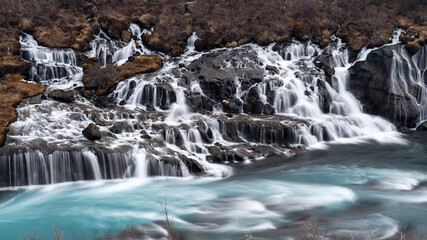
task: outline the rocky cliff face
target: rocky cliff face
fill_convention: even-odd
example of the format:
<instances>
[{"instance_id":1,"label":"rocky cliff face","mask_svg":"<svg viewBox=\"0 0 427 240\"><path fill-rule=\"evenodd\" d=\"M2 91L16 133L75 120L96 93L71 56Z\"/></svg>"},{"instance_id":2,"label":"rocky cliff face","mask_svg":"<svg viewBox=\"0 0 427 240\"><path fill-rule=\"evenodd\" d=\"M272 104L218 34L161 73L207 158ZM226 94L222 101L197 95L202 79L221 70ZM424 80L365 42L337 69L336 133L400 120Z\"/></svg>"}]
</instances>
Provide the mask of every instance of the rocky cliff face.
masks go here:
<instances>
[{"instance_id":1,"label":"rocky cliff face","mask_svg":"<svg viewBox=\"0 0 427 240\"><path fill-rule=\"evenodd\" d=\"M398 125L402 126L415 127L420 120L425 118L425 98L426 94L425 63L425 48L413 57L404 46L397 45L387 46L371 51L367 56L366 60L362 60L355 63L350 69L350 78L349 89L364 105L367 112L383 116Z\"/></svg>"}]
</instances>

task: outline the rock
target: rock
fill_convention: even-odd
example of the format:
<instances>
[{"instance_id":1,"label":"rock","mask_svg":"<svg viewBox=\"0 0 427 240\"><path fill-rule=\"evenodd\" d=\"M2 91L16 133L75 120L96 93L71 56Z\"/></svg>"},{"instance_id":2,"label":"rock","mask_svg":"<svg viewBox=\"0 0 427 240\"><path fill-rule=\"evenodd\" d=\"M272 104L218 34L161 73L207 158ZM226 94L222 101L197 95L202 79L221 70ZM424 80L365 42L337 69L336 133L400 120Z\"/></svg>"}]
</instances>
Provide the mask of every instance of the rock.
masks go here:
<instances>
[{"instance_id":1,"label":"rock","mask_svg":"<svg viewBox=\"0 0 427 240\"><path fill-rule=\"evenodd\" d=\"M146 105L146 110L150 112L155 112L155 108L153 104L149 103L147 104Z\"/></svg>"},{"instance_id":2,"label":"rock","mask_svg":"<svg viewBox=\"0 0 427 240\"><path fill-rule=\"evenodd\" d=\"M101 69L101 65L98 59L93 58L87 59L85 64L83 66L84 75L83 76L83 83L86 88L95 90L96 95L103 95L107 94L115 87L117 83L123 80L131 77L137 74L151 72L155 71L160 68L161 68L163 64L161 58L155 57L140 56L136 58L131 62L127 62L120 66L116 66L112 64L107 64L107 66Z\"/></svg>"},{"instance_id":3,"label":"rock","mask_svg":"<svg viewBox=\"0 0 427 240\"><path fill-rule=\"evenodd\" d=\"M418 39L412 42L408 42L406 45L407 50L412 54L414 54L418 52L425 43L424 40Z\"/></svg>"},{"instance_id":4,"label":"rock","mask_svg":"<svg viewBox=\"0 0 427 240\"><path fill-rule=\"evenodd\" d=\"M427 131L427 121L425 121L423 122L417 126L416 130L419 131Z\"/></svg>"},{"instance_id":5,"label":"rock","mask_svg":"<svg viewBox=\"0 0 427 240\"><path fill-rule=\"evenodd\" d=\"M263 114L268 115L274 115L275 113L275 108L271 105L268 103L264 105Z\"/></svg>"},{"instance_id":6,"label":"rock","mask_svg":"<svg viewBox=\"0 0 427 240\"><path fill-rule=\"evenodd\" d=\"M265 69L268 71L272 72L276 74L279 74L280 72L278 68L274 66L270 65L267 65Z\"/></svg>"},{"instance_id":7,"label":"rock","mask_svg":"<svg viewBox=\"0 0 427 240\"><path fill-rule=\"evenodd\" d=\"M238 42L234 41L230 43L225 44L227 45L224 45L228 48L233 48L238 46Z\"/></svg>"},{"instance_id":8,"label":"rock","mask_svg":"<svg viewBox=\"0 0 427 240\"><path fill-rule=\"evenodd\" d=\"M186 71L180 71L181 77L186 83L197 82L202 90L204 95L200 96L198 92L192 93L186 93L187 101L193 110L199 112L212 111L214 105L222 105L225 112L233 113L240 113L243 101L235 99L237 87L235 81L236 77L242 82L241 89L243 91L249 90L253 85L262 81L264 74L264 67L261 68L257 53L250 49L245 48L235 49L225 51L220 51L206 54L186 66ZM225 105L223 100L228 101ZM243 65L247 67L244 68L240 67Z\"/></svg>"},{"instance_id":9,"label":"rock","mask_svg":"<svg viewBox=\"0 0 427 240\"><path fill-rule=\"evenodd\" d=\"M99 18L98 20L100 24L101 29L108 34L111 38L118 39L120 38L122 32L126 31L128 30L130 25L128 17L117 12L108 15L104 15Z\"/></svg>"},{"instance_id":10,"label":"rock","mask_svg":"<svg viewBox=\"0 0 427 240\"><path fill-rule=\"evenodd\" d=\"M122 99L119 103L120 106L122 106L126 105L127 101L123 99L123 101Z\"/></svg>"},{"instance_id":11,"label":"rock","mask_svg":"<svg viewBox=\"0 0 427 240\"><path fill-rule=\"evenodd\" d=\"M214 32L212 31L204 31L195 42L195 49L198 51L204 51L212 49L219 45L221 41L220 37Z\"/></svg>"},{"instance_id":12,"label":"rock","mask_svg":"<svg viewBox=\"0 0 427 240\"><path fill-rule=\"evenodd\" d=\"M74 89L53 89L48 93L48 97L51 98L52 98L58 101L69 103L73 102L75 99L75 94L73 90Z\"/></svg>"},{"instance_id":13,"label":"rock","mask_svg":"<svg viewBox=\"0 0 427 240\"><path fill-rule=\"evenodd\" d=\"M124 42L130 42L132 38L132 34L128 31L123 31L122 30L121 37Z\"/></svg>"},{"instance_id":14,"label":"rock","mask_svg":"<svg viewBox=\"0 0 427 240\"><path fill-rule=\"evenodd\" d=\"M240 99L233 99L229 101L225 100L222 101L223 107L223 111L229 113L240 113L240 110L242 106L242 103Z\"/></svg>"},{"instance_id":15,"label":"rock","mask_svg":"<svg viewBox=\"0 0 427 240\"><path fill-rule=\"evenodd\" d=\"M121 122L115 122L113 126L108 129L113 133L117 134L125 132L132 132L134 130L133 128L128 122L124 121L119 121Z\"/></svg>"},{"instance_id":16,"label":"rock","mask_svg":"<svg viewBox=\"0 0 427 240\"><path fill-rule=\"evenodd\" d=\"M368 113L379 115L388 119L398 125L413 128L417 123L420 113L420 109L415 101L413 96L418 96L418 86L408 79L393 79L397 76L391 75L394 70L392 69L394 60L393 55L402 52L398 49L403 47L398 45L393 45L374 50L367 57L366 61L360 61L355 63L349 70L350 76L349 89L362 104ZM413 73L406 72L413 68L405 61L402 61L402 68L401 76L409 76ZM396 88L393 84L402 84L398 82L405 82L407 90L399 91L400 87ZM399 56L400 59L408 58L408 56Z\"/></svg>"},{"instance_id":17,"label":"rock","mask_svg":"<svg viewBox=\"0 0 427 240\"><path fill-rule=\"evenodd\" d=\"M335 73L335 69L331 65L333 62L333 56L330 54L326 53L322 53L313 60L313 64L314 63L316 67L320 68L329 76L333 76Z\"/></svg>"},{"instance_id":18,"label":"rock","mask_svg":"<svg viewBox=\"0 0 427 240\"><path fill-rule=\"evenodd\" d=\"M101 133L99 127L94 124L95 123L90 123L82 132L83 136L88 139L92 141L93 141L101 139Z\"/></svg>"}]
</instances>

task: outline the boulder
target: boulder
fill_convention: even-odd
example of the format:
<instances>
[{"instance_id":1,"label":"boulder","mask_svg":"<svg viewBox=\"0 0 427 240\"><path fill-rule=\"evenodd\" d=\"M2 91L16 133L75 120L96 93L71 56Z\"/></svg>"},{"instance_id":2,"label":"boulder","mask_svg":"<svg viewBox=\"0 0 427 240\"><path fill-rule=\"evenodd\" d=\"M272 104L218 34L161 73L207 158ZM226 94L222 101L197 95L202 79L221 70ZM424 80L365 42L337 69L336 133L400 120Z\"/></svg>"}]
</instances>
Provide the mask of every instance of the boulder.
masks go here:
<instances>
[{"instance_id":1,"label":"boulder","mask_svg":"<svg viewBox=\"0 0 427 240\"><path fill-rule=\"evenodd\" d=\"M95 123L90 123L82 132L83 136L89 140L93 141L101 139L101 133L99 127L94 124Z\"/></svg>"},{"instance_id":2,"label":"boulder","mask_svg":"<svg viewBox=\"0 0 427 240\"><path fill-rule=\"evenodd\" d=\"M75 94L73 90L74 89L53 89L48 93L48 97L54 99L58 101L70 103L74 101L75 99Z\"/></svg>"}]
</instances>

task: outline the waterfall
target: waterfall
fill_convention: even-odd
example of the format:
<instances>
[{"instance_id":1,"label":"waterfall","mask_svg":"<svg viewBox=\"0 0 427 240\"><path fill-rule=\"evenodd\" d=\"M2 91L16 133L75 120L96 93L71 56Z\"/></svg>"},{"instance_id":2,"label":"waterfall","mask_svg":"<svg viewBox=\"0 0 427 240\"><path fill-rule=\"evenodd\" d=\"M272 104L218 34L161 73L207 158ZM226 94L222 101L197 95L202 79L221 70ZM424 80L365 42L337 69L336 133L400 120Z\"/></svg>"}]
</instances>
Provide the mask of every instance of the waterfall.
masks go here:
<instances>
[{"instance_id":1,"label":"waterfall","mask_svg":"<svg viewBox=\"0 0 427 240\"><path fill-rule=\"evenodd\" d=\"M146 156L145 152L137 149L138 152L136 152L135 157L136 161L135 172L135 177L140 178L146 178L147 176L147 167Z\"/></svg>"},{"instance_id":2,"label":"waterfall","mask_svg":"<svg viewBox=\"0 0 427 240\"><path fill-rule=\"evenodd\" d=\"M195 49L195 42L198 38L198 36L196 32L193 32L191 36L187 39L186 45L188 50L190 51L194 51Z\"/></svg>"},{"instance_id":3,"label":"waterfall","mask_svg":"<svg viewBox=\"0 0 427 240\"><path fill-rule=\"evenodd\" d=\"M121 41L110 39L107 34L101 30L89 44L89 48L90 50L85 53L87 57L92 58L96 58L102 61L101 62L102 66L106 66L107 63L113 63L117 65L121 65L127 62L130 56L152 55L154 53L144 46L142 39L143 34L151 34L152 30L145 29L141 30L138 24L131 23L128 31L131 33L133 37L129 43Z\"/></svg>"},{"instance_id":4,"label":"waterfall","mask_svg":"<svg viewBox=\"0 0 427 240\"><path fill-rule=\"evenodd\" d=\"M69 49L56 49L39 46L32 36L28 34L24 34L20 36L21 51L20 52L22 58L31 62L32 64L28 79L44 83L53 83L61 88L66 88L82 86L81 80L83 72L81 67L79 67L78 58L73 50Z\"/></svg>"},{"instance_id":5,"label":"waterfall","mask_svg":"<svg viewBox=\"0 0 427 240\"><path fill-rule=\"evenodd\" d=\"M340 38L332 37L333 43L322 49L310 42L302 43L294 41L284 46L272 45L264 47L252 44L231 48L216 49L202 53L194 51L194 43L198 35L194 33L187 39L187 49L180 58L163 56L164 66L157 71L132 77L118 83L116 89L109 95L122 105L109 108L98 108L85 99L77 99L75 103L61 103L48 99L37 103L25 102L18 108L19 120L10 126L7 149L0 151L1 186L17 186L56 183L70 181L127 178L145 178L149 176L188 176L202 173L218 177L229 176L233 170L223 163L244 162L272 155L292 153L292 149L323 147L325 142L346 142L374 140L381 142L401 142L393 124L382 118L364 113L362 105L349 90L349 68L355 64L349 62L349 52ZM21 38L21 55L32 63L34 70L33 79L41 81L50 88L61 86L76 87L81 85L82 75L79 60L74 51L67 49L52 49L39 46L31 36L24 34ZM425 46L415 56L409 56L403 46L398 46L393 53L393 69L390 80L392 90L411 96L421 109L420 121L427 119L427 94L425 83L427 64ZM147 49L142 42L142 35L152 33L131 22L129 30L133 37L128 43L111 39L101 30L90 44L86 56L99 58L103 65L113 63L119 65L140 55L159 54ZM80 132L91 123L98 125L102 134L101 141L92 142L84 138ZM327 73L314 62L320 56L324 57L324 63L334 71ZM361 55L357 61L364 61L369 53L368 49L366 56ZM391 46L396 46L397 30Z\"/></svg>"}]
</instances>

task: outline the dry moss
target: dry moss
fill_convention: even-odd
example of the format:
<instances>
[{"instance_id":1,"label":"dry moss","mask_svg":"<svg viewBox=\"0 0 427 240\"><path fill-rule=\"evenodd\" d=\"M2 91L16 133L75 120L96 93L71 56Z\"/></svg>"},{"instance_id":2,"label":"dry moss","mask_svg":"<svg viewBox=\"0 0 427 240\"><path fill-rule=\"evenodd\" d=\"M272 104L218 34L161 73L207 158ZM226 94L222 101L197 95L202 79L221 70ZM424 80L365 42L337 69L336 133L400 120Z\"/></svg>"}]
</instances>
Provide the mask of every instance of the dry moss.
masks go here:
<instances>
[{"instance_id":1,"label":"dry moss","mask_svg":"<svg viewBox=\"0 0 427 240\"><path fill-rule=\"evenodd\" d=\"M8 125L13 122L17 120L18 115L16 110L16 106L22 101L22 99L30 97L41 94L45 91L45 87L39 84L23 81L23 76L18 74L8 74L3 77L3 83L0 87L0 146L4 145L5 140L8 129Z\"/></svg>"}]
</instances>

